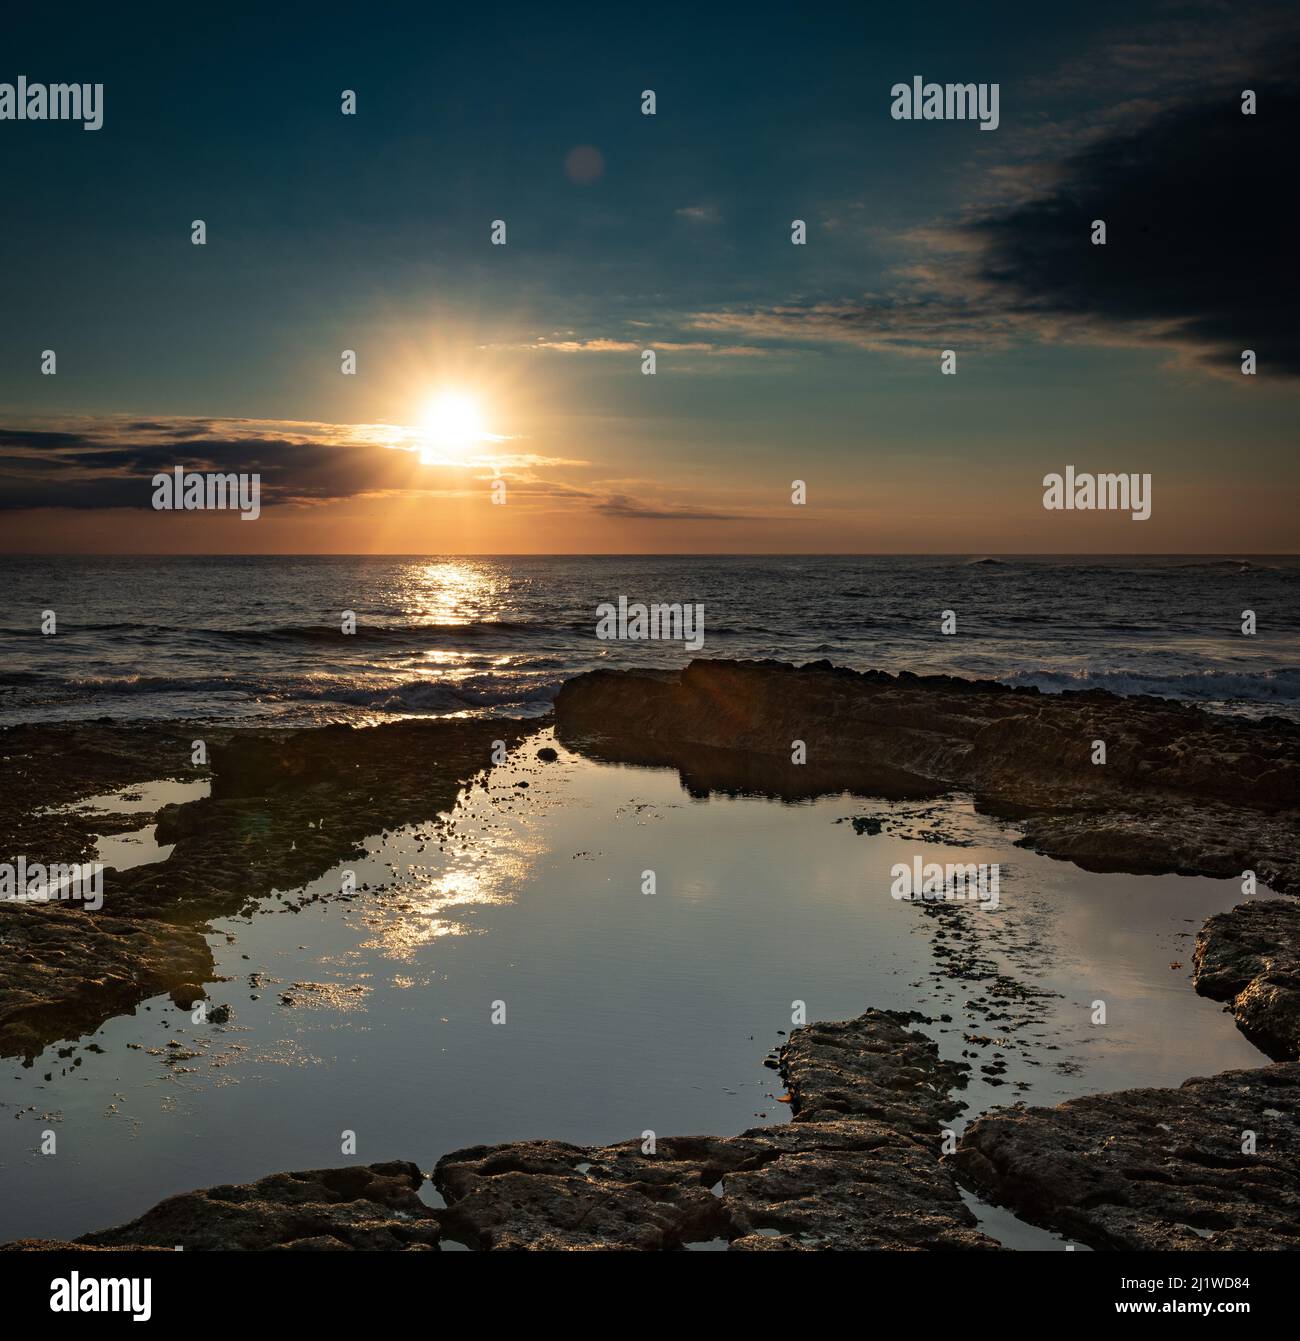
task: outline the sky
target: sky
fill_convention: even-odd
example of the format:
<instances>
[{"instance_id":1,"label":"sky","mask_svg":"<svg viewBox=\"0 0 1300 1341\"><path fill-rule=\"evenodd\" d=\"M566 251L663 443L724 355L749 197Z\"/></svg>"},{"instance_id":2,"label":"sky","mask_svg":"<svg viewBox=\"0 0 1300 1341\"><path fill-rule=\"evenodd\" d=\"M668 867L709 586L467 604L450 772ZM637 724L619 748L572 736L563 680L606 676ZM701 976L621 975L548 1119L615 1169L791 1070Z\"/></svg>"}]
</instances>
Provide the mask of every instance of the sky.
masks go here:
<instances>
[{"instance_id":1,"label":"sky","mask_svg":"<svg viewBox=\"0 0 1300 1341\"><path fill-rule=\"evenodd\" d=\"M7 15L0 81L103 83L103 126L0 119L0 551L134 553L1282 553L1295 551L1299 366L1293 183L1300 17L1292 6L1160 3L1002 4L579 7L294 6L274 15L236 7L30 7ZM1044 475L1066 469L1151 475L1151 515L1044 509ZM155 509L155 475L175 469L257 475L261 515ZM894 85L927 81L999 85L999 123L892 118Z\"/></svg>"}]
</instances>

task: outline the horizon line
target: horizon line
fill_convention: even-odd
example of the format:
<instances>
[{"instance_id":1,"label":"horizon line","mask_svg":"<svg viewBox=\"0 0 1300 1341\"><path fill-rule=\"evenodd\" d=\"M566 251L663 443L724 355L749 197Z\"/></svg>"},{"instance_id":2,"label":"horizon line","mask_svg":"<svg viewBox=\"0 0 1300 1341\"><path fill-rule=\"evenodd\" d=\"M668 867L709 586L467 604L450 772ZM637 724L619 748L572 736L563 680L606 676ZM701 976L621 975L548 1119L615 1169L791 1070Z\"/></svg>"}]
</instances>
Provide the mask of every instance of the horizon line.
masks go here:
<instances>
[{"instance_id":1,"label":"horizon line","mask_svg":"<svg viewBox=\"0 0 1300 1341\"><path fill-rule=\"evenodd\" d=\"M1150 552L1109 551L1003 551L981 550L928 551L692 551L670 552L642 551L597 551L575 552L535 551L447 551L339 552L317 551L291 552L267 551L184 552L156 551L126 552L110 551L0 551L0 558L197 559L273 558L425 559L429 558L496 559L519 558L635 558L654 559L677 558L709 559L728 558L953 558L957 557L1025 559L1035 558L1140 559L1177 558L1275 558L1300 559L1300 551L1197 550Z\"/></svg>"}]
</instances>

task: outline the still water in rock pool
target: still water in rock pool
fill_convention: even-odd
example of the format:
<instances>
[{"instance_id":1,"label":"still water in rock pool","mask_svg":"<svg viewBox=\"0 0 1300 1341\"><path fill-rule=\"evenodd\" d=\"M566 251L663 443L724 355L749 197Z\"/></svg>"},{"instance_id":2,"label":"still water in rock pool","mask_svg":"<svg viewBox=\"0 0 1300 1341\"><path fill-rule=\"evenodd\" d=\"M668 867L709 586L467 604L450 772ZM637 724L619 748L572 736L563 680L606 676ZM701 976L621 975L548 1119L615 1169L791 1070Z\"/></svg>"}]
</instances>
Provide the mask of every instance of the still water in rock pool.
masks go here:
<instances>
[{"instance_id":1,"label":"still water in rock pool","mask_svg":"<svg viewBox=\"0 0 1300 1341\"><path fill-rule=\"evenodd\" d=\"M198 1023L162 996L76 1042L51 1046L29 1066L8 1058L0 1066L0 1237L73 1236L133 1217L167 1195L205 1185L246 1182L275 1171L404 1158L426 1169L454 1148L537 1136L600 1143L656 1134L731 1133L789 1117L778 1074L764 1065L803 1002L808 1020L850 1018L871 1007L920 1012L944 1055L971 1063L967 1115L1019 1100L1048 1105L1081 1093L1181 1080L1264 1061L1217 1005L1196 996L1190 983L1192 942L1205 917L1241 901L1236 881L1092 874L1014 847L1015 831L975 813L968 798L895 804L844 795L793 804L760 797L690 797L674 771L593 763L561 749L558 763L538 762L540 735L462 797L448 826L420 825L374 836L350 897L341 894L343 866L307 887L269 898L253 916L215 921L211 939L223 981L208 985L211 1004L232 1007L227 1023ZM892 865L925 862L1000 863L1000 907L918 905L890 897ZM1049 1247L1048 1236L1009 1227L1006 1242ZM57 1154L39 1154L45 1130L56 1133ZM356 1156L342 1153L344 1132L355 1132Z\"/></svg>"}]
</instances>

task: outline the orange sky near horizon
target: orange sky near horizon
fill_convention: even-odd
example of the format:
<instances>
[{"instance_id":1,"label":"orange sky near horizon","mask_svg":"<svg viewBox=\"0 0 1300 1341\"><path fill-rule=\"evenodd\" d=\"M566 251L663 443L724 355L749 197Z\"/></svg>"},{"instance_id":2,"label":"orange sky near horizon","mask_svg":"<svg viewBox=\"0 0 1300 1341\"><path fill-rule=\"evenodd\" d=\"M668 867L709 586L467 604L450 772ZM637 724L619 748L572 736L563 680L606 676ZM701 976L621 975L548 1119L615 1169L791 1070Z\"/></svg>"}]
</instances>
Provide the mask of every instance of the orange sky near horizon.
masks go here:
<instances>
[{"instance_id":1,"label":"orange sky near horizon","mask_svg":"<svg viewBox=\"0 0 1300 1341\"><path fill-rule=\"evenodd\" d=\"M1222 490L1208 487L1154 485L1156 505L1151 519L1133 522L1127 514L1045 512L1037 483L1028 480L1017 498L981 498L967 483L954 479L933 489L921 516L909 502L906 486L894 485L873 505L833 496L819 504L814 480L806 505L792 506L784 481L711 503L732 510L738 519L649 518L602 513L586 501L524 495L501 506L490 502L487 480L460 496L372 496L312 504L265 505L257 521L243 523L236 512L159 512L137 509L36 509L6 515L0 552L115 554L388 554L955 553L1190 553L1286 554L1297 551L1295 513L1284 494L1244 489L1225 501ZM698 498L691 504L705 509L711 500Z\"/></svg>"}]
</instances>

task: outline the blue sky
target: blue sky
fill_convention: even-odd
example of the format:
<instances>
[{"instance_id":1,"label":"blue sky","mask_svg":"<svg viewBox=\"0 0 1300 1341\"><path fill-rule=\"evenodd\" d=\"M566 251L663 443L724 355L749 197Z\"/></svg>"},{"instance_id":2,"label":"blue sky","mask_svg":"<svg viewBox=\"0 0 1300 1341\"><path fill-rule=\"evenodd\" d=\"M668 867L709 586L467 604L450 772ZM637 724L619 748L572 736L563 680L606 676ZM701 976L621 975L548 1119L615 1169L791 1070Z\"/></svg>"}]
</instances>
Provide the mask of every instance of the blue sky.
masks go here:
<instances>
[{"instance_id":1,"label":"blue sky","mask_svg":"<svg viewBox=\"0 0 1300 1341\"><path fill-rule=\"evenodd\" d=\"M164 9L22 12L9 26L0 78L104 83L104 129L0 121L0 158L9 187L0 275L0 495L15 547L126 546L152 525L159 549L179 543L164 517L124 518L142 461L199 441L212 468L263 468L280 482L266 525L198 529L211 545L360 549L365 516L401 514L395 548L430 521L483 551L557 548L561 537L602 549L1291 549L1296 536L1277 484L1295 485L1295 388L1300 348L1282 315L1296 295L1266 172L1294 94L1296 20L1272 6L984 6L654 7L601 15L512 4L450 15L428 6L302 7L277 15ZM473 396L499 450L395 482L366 430L325 493L302 445L351 450L345 426L413 424L431 395L447 388ZM1099 469L1153 471L1162 503L1139 535L1113 518L1042 517L1040 476L1069 460ZM1001 126L891 120L890 87L912 78L1000 84ZM484 483L504 462L519 507L487 513ZM100 463L73 488L79 450L38 434L82 435ZM806 476L821 514L789 514L789 481ZM573 180L565 161L585 146L600 154L595 180ZM1094 252L1081 232L1098 209L1109 215L1110 242ZM1239 88L1268 90L1255 120L1239 115ZM1261 376L1241 378L1238 352L1259 343ZM940 379L939 350L958 350L958 376ZM166 420L171 434L139 436L129 425ZM358 351L358 376L338 374L343 348ZM640 349L657 350L657 376L640 375ZM58 350L58 376L39 375L44 348ZM358 115L340 116L341 90L356 90ZM495 218L507 220L508 245L488 244ZM794 218L808 223L807 246L789 243ZM207 223L207 246L190 245L194 218ZM656 91L657 115L640 114L645 88Z\"/></svg>"}]
</instances>

